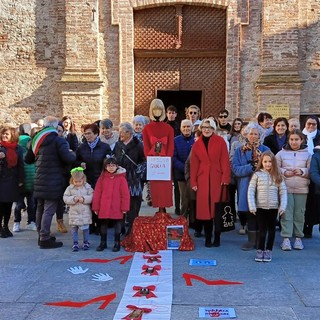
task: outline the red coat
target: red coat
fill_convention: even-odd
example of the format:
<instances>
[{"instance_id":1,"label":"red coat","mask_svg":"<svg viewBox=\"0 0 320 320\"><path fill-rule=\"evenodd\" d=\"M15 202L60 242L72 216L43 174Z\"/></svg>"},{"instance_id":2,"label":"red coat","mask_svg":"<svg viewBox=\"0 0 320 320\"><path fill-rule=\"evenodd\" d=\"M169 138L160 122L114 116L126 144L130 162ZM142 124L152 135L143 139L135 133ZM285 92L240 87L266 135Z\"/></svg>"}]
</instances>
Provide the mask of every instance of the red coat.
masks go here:
<instances>
[{"instance_id":1,"label":"red coat","mask_svg":"<svg viewBox=\"0 0 320 320\"><path fill-rule=\"evenodd\" d=\"M157 155L154 149L156 142L162 142L162 148L159 156L167 156L172 157L174 152L174 131L171 126L166 123L154 121L147 125L146 125L143 131L143 136L144 152L145 156L155 156ZM150 181L150 188L152 203L153 207L170 207L173 205L172 192L172 180L168 181Z\"/></svg>"},{"instance_id":2,"label":"red coat","mask_svg":"<svg viewBox=\"0 0 320 320\"><path fill-rule=\"evenodd\" d=\"M190 181L191 187L197 186L198 189L196 193L197 201L197 205L196 218L202 220L209 220L213 218L215 214L214 209L215 202L219 202L221 187L222 183L230 184L230 166L227 146L223 138L215 134L211 136L208 145L208 153L201 136L194 144L192 148L190 167Z\"/></svg>"},{"instance_id":3,"label":"red coat","mask_svg":"<svg viewBox=\"0 0 320 320\"><path fill-rule=\"evenodd\" d=\"M92 205L92 210L98 213L98 219L123 219L123 212L129 211L130 207L130 195L124 169L120 168L114 175L106 171L99 177L94 190Z\"/></svg>"}]
</instances>

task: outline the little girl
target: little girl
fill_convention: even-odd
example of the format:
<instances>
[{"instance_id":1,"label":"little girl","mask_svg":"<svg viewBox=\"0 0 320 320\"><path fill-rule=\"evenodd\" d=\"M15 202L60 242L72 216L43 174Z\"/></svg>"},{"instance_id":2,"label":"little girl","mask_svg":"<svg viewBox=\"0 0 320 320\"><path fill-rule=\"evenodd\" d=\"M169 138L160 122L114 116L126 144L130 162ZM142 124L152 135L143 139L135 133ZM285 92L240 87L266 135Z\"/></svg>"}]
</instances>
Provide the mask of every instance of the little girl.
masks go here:
<instances>
[{"instance_id":1,"label":"little girl","mask_svg":"<svg viewBox=\"0 0 320 320\"><path fill-rule=\"evenodd\" d=\"M299 130L295 129L288 134L288 144L284 146L282 150L276 154L276 159L283 174L288 191L288 206L285 214L281 219L281 236L283 237L283 241L281 245L282 250L289 251L292 249L290 239L293 235L295 238L293 248L297 250L302 250L304 247L301 239L304 235L303 228L304 230L305 212L307 197L309 190L309 171L311 160L311 155L305 142L305 135Z\"/></svg>"},{"instance_id":2,"label":"little girl","mask_svg":"<svg viewBox=\"0 0 320 320\"><path fill-rule=\"evenodd\" d=\"M255 260L259 262L270 262L272 259L272 250L275 238L275 234L278 212L280 216L285 212L287 204L287 191L285 183L277 164L274 154L270 151L264 151L258 163L257 168L250 181L248 191L248 197L249 211L253 214L257 216L257 220L260 233L258 245ZM268 238L266 244L266 236L268 232Z\"/></svg>"},{"instance_id":3,"label":"little girl","mask_svg":"<svg viewBox=\"0 0 320 320\"><path fill-rule=\"evenodd\" d=\"M92 200L93 194L93 190L90 185L86 181L86 177L84 173L83 174L84 168L78 167L71 170L70 184L67 188L64 193L63 199L66 205L70 206L69 213L69 223L71 227L71 231L73 242L72 250L76 253L79 249L78 237L78 233L79 227L83 232L83 250L89 250L89 226L92 222L92 212L90 206Z\"/></svg>"},{"instance_id":4,"label":"little girl","mask_svg":"<svg viewBox=\"0 0 320 320\"><path fill-rule=\"evenodd\" d=\"M107 230L109 222L114 224L114 243L113 252L118 252L120 249L120 239L121 225L124 215L130 208L130 195L128 185L126 178L126 170L118 165L117 160L113 157L108 157L104 162L103 171L96 184L92 204L92 209L100 221L100 232L101 240L100 245L95 249L98 251L103 251L107 246Z\"/></svg>"}]
</instances>

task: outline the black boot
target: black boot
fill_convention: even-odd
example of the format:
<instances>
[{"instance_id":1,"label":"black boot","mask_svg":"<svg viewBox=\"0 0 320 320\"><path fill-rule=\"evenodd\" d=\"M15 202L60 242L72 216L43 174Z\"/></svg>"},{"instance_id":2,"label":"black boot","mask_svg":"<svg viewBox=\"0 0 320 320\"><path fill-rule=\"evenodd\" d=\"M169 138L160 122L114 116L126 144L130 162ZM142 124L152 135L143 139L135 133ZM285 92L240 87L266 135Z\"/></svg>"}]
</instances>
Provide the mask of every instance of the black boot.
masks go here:
<instances>
[{"instance_id":1,"label":"black boot","mask_svg":"<svg viewBox=\"0 0 320 320\"><path fill-rule=\"evenodd\" d=\"M120 250L120 234L116 234L115 237L114 247L113 247L112 251L115 252L119 252Z\"/></svg>"},{"instance_id":2,"label":"black boot","mask_svg":"<svg viewBox=\"0 0 320 320\"><path fill-rule=\"evenodd\" d=\"M214 238L213 247L220 247L220 238L221 232L214 232Z\"/></svg>"},{"instance_id":3,"label":"black boot","mask_svg":"<svg viewBox=\"0 0 320 320\"><path fill-rule=\"evenodd\" d=\"M205 247L212 247L212 242L211 241L212 235L205 235Z\"/></svg>"},{"instance_id":4,"label":"black boot","mask_svg":"<svg viewBox=\"0 0 320 320\"><path fill-rule=\"evenodd\" d=\"M257 231L248 231L248 241L243 245L241 249L245 251L253 250L256 246L257 236Z\"/></svg>"},{"instance_id":5,"label":"black boot","mask_svg":"<svg viewBox=\"0 0 320 320\"><path fill-rule=\"evenodd\" d=\"M56 241L51 239L50 237L48 240L43 240L45 241L40 240L40 249L48 249L59 248L63 246L63 243L61 242Z\"/></svg>"},{"instance_id":6,"label":"black boot","mask_svg":"<svg viewBox=\"0 0 320 320\"><path fill-rule=\"evenodd\" d=\"M107 234L105 233L101 233L100 236L101 238L99 246L96 249L96 251L102 251L107 248Z\"/></svg>"}]
</instances>

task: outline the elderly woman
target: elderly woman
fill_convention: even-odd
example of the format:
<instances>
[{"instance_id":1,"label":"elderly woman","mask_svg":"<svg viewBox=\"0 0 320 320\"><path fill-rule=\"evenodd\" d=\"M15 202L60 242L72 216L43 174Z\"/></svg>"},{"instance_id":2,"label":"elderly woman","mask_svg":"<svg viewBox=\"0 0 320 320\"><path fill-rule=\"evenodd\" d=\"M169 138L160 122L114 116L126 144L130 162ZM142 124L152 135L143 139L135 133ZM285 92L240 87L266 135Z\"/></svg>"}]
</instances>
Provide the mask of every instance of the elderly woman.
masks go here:
<instances>
[{"instance_id":1,"label":"elderly woman","mask_svg":"<svg viewBox=\"0 0 320 320\"><path fill-rule=\"evenodd\" d=\"M144 152L145 156L172 157L174 152L174 131L171 126L164 122L166 115L163 102L159 99L155 99L150 103L149 115L152 122L145 126L143 132ZM150 183L151 198L153 207L159 207L159 212L166 212L165 208L173 206L172 191L172 180L165 181L153 180Z\"/></svg>"},{"instance_id":2,"label":"elderly woman","mask_svg":"<svg viewBox=\"0 0 320 320\"><path fill-rule=\"evenodd\" d=\"M114 149L115 145L119 138L119 133L115 130L113 130L113 122L109 119L104 119L99 122L100 130L100 140L103 142L108 144L112 150Z\"/></svg>"},{"instance_id":3,"label":"elderly woman","mask_svg":"<svg viewBox=\"0 0 320 320\"><path fill-rule=\"evenodd\" d=\"M145 124L145 117L142 115L136 115L133 119L132 124L133 122L134 136L137 138L142 142L143 141L142 136L142 132L144 128Z\"/></svg>"},{"instance_id":4,"label":"elderly woman","mask_svg":"<svg viewBox=\"0 0 320 320\"><path fill-rule=\"evenodd\" d=\"M239 216L246 215L248 224L248 242L242 246L242 250L251 250L255 247L257 236L257 223L256 218L253 214L249 213L247 194L250 180L252 175L256 169L260 156L265 151L270 149L260 143L260 137L261 131L260 126L256 123L250 122L245 128L243 134L246 138L245 144L236 149L232 159L232 171L237 179L238 201L238 212Z\"/></svg>"},{"instance_id":5,"label":"elderly woman","mask_svg":"<svg viewBox=\"0 0 320 320\"><path fill-rule=\"evenodd\" d=\"M94 189L97 181L101 173L103 166L103 162L107 155L111 155L111 150L108 144L101 141L99 137L99 127L95 124L88 124L83 127L83 134L86 139L86 141L80 144L78 148L76 153L77 157L77 166L81 166L85 169L84 173L85 173L87 177L87 181L91 186ZM98 220L96 216L97 215L93 215L93 223L90 228L90 232L93 233L93 232L98 233Z\"/></svg>"},{"instance_id":6,"label":"elderly woman","mask_svg":"<svg viewBox=\"0 0 320 320\"><path fill-rule=\"evenodd\" d=\"M127 234L131 233L132 226L135 218L139 215L142 199L143 181L141 181L141 176L137 172L137 166L145 162L145 158L142 143L138 138L134 136L134 131L132 126L129 122L125 122L120 124L119 131L119 141L117 142L113 151L114 155L118 161L118 164L122 167L126 169L126 176L129 187L130 193L130 209L127 214L127 221L129 225L128 227Z\"/></svg>"},{"instance_id":7,"label":"elderly woman","mask_svg":"<svg viewBox=\"0 0 320 320\"><path fill-rule=\"evenodd\" d=\"M202 133L199 139L193 144L190 163L190 183L191 187L196 193L197 208L196 209L196 218L204 225L205 235L205 247L216 247L220 246L220 232L215 232L213 245L211 241L213 229L213 220L215 216L215 203L219 202L222 186L230 184L230 167L227 146L224 139L214 133L216 126L215 122L211 119L204 119L199 127Z\"/></svg>"},{"instance_id":8,"label":"elderly woman","mask_svg":"<svg viewBox=\"0 0 320 320\"><path fill-rule=\"evenodd\" d=\"M319 208L317 208L316 201L315 186L312 180L309 186L309 192L307 197L305 217L304 234L305 238L312 238L313 226L320 223L320 219ZM309 153L312 155L314 154L314 148L320 145L320 126L318 117L314 115L309 115L306 119L305 126L302 132L307 136L307 144Z\"/></svg>"},{"instance_id":9,"label":"elderly woman","mask_svg":"<svg viewBox=\"0 0 320 320\"><path fill-rule=\"evenodd\" d=\"M22 187L24 179L24 173L23 150L18 144L19 136L15 128L6 125L1 128L0 135L0 237L3 238L12 237L12 234L8 227L8 224L10 219L13 202L20 200L20 187Z\"/></svg>"}]
</instances>

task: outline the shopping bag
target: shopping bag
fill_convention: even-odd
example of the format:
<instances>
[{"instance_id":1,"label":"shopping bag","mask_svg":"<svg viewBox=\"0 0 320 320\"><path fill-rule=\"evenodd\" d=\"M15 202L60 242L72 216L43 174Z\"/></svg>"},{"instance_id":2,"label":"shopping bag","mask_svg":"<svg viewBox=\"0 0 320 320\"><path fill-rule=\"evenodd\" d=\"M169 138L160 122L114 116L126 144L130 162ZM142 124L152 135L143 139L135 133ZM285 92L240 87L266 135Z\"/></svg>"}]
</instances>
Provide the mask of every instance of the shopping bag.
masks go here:
<instances>
[{"instance_id":1,"label":"shopping bag","mask_svg":"<svg viewBox=\"0 0 320 320\"><path fill-rule=\"evenodd\" d=\"M229 200L229 193L228 186L224 184L221 188L220 201L216 203L215 204L215 216L214 220L215 226L215 231L218 232L226 232L231 231L235 229L235 212L233 212L231 204Z\"/></svg>"}]
</instances>

